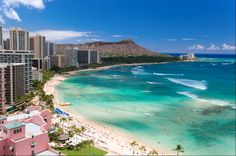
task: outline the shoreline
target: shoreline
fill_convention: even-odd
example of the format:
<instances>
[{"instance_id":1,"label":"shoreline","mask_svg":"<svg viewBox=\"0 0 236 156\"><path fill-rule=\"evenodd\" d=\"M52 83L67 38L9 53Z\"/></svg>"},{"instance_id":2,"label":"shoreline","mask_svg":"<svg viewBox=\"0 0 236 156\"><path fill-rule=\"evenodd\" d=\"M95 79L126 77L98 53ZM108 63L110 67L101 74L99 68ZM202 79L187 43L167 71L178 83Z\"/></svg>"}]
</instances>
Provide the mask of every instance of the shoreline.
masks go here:
<instances>
[{"instance_id":1,"label":"shoreline","mask_svg":"<svg viewBox=\"0 0 236 156\"><path fill-rule=\"evenodd\" d=\"M106 70L110 69L114 67L129 66L134 66L145 65L149 65L162 64L166 64L171 62L158 62L156 63L139 63L125 64L121 64L106 66L99 67L92 69L93 68L88 69L76 70L76 71L68 72L66 72L70 75L74 75L76 73L73 73L77 71L77 72L95 71Z\"/></svg>"},{"instance_id":2,"label":"shoreline","mask_svg":"<svg viewBox=\"0 0 236 156\"><path fill-rule=\"evenodd\" d=\"M54 77L45 84L44 89L45 93L54 95L53 101L54 105L55 108L59 108L64 111L70 114L70 116L74 118L72 119L78 120L79 125L85 127L87 131L92 132L90 131L94 131L97 133L93 133L89 135L88 135L90 139L94 140L95 146L104 150L108 152L107 155L131 155L133 154L133 150L129 143L135 140L138 144L140 146L144 145L146 148L146 152L141 153L147 155L152 149L156 149L157 148L158 150L159 155L168 154L166 153L170 154L170 151L167 152L167 150L159 149L159 147L154 147L151 146L143 143L133 136L130 135L120 131L113 128L108 125L89 120L80 114L76 112L72 111L64 106L60 106L56 89L56 86L69 77L74 75L78 75L80 73L78 72L91 71L95 71L106 70L114 67L125 66L147 65L150 64L162 64L167 63L169 62L164 62L162 63L156 63L128 64L124 64L108 66L100 67L93 69L78 70L65 73L64 75L56 74L55 73ZM137 154L141 154L139 150L137 148L136 153ZM95 139L98 138L101 137L100 139Z\"/></svg>"}]
</instances>

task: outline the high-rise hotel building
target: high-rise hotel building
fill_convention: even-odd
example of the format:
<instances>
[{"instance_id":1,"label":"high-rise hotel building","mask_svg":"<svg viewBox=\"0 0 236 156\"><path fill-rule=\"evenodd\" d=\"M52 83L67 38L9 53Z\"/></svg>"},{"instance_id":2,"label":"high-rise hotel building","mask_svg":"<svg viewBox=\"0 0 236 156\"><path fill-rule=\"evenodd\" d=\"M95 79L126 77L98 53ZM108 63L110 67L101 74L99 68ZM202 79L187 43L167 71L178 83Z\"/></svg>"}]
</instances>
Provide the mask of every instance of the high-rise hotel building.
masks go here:
<instances>
[{"instance_id":1,"label":"high-rise hotel building","mask_svg":"<svg viewBox=\"0 0 236 156\"><path fill-rule=\"evenodd\" d=\"M1 25L0 26L0 49L3 49L4 45L3 47L3 29Z\"/></svg>"},{"instance_id":2,"label":"high-rise hotel building","mask_svg":"<svg viewBox=\"0 0 236 156\"><path fill-rule=\"evenodd\" d=\"M47 57L48 55L47 53L46 40L45 36L37 35L36 36L30 37L30 51L31 49L34 53L33 63L33 67L37 68L37 70L41 70L48 69L51 67L49 67L50 63L50 59Z\"/></svg>"},{"instance_id":3,"label":"high-rise hotel building","mask_svg":"<svg viewBox=\"0 0 236 156\"><path fill-rule=\"evenodd\" d=\"M11 106L13 106L18 103L18 97L24 95L25 91L25 84L21 82L24 82L24 69L25 71L24 65L26 64L22 63L1 63L0 66L1 82L0 84L2 88L1 89L1 99L0 112L2 112Z\"/></svg>"},{"instance_id":4,"label":"high-rise hotel building","mask_svg":"<svg viewBox=\"0 0 236 156\"><path fill-rule=\"evenodd\" d=\"M32 61L33 55L32 51L22 50L16 50L18 51L12 50L0 50L0 63L23 63L24 65L24 80L22 80L25 85L24 89L24 93L28 93L32 88Z\"/></svg>"},{"instance_id":5,"label":"high-rise hotel building","mask_svg":"<svg viewBox=\"0 0 236 156\"><path fill-rule=\"evenodd\" d=\"M10 31L10 50L29 50L30 47L29 42L29 32L21 29L19 28L11 28Z\"/></svg>"},{"instance_id":6,"label":"high-rise hotel building","mask_svg":"<svg viewBox=\"0 0 236 156\"><path fill-rule=\"evenodd\" d=\"M34 58L37 58L42 59L47 56L46 53L46 40L45 36L37 35L36 36L30 37L30 50L34 51Z\"/></svg>"},{"instance_id":7,"label":"high-rise hotel building","mask_svg":"<svg viewBox=\"0 0 236 156\"><path fill-rule=\"evenodd\" d=\"M0 64L0 114L3 110L4 111L6 99L5 96L5 72L7 65L5 64Z\"/></svg>"},{"instance_id":8,"label":"high-rise hotel building","mask_svg":"<svg viewBox=\"0 0 236 156\"><path fill-rule=\"evenodd\" d=\"M46 50L47 56L55 56L56 54L56 44L52 42L48 42L50 41L46 42Z\"/></svg>"},{"instance_id":9,"label":"high-rise hotel building","mask_svg":"<svg viewBox=\"0 0 236 156\"><path fill-rule=\"evenodd\" d=\"M9 64L8 64L6 69L5 72L5 90L6 104L13 105L14 105L18 102L17 99L20 96L24 95L25 88L25 84L21 82L24 82L24 69L25 71L24 65L26 64L22 63L11 63Z\"/></svg>"}]
</instances>

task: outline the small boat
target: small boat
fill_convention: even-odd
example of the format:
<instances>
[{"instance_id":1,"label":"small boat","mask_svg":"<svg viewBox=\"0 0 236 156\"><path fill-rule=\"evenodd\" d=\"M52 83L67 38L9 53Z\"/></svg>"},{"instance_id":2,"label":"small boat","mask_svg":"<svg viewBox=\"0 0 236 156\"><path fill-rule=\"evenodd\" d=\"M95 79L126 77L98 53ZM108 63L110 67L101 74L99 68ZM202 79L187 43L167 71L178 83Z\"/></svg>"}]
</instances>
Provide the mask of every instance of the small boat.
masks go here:
<instances>
[{"instance_id":1,"label":"small boat","mask_svg":"<svg viewBox=\"0 0 236 156\"><path fill-rule=\"evenodd\" d=\"M59 105L63 106L67 106L71 105L71 103L65 102L66 103L62 103Z\"/></svg>"}]
</instances>

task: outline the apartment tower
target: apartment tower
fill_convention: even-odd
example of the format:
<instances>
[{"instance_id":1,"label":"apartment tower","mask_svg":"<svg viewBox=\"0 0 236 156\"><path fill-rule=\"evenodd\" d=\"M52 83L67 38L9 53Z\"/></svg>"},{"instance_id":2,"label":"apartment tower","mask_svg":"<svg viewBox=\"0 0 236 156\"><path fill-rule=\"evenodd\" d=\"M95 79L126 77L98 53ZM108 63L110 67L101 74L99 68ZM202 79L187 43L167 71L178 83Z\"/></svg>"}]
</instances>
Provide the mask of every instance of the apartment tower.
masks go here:
<instances>
[{"instance_id":1,"label":"apartment tower","mask_svg":"<svg viewBox=\"0 0 236 156\"><path fill-rule=\"evenodd\" d=\"M3 49L4 48L3 43L3 29L1 25L0 28L0 49Z\"/></svg>"},{"instance_id":2,"label":"apartment tower","mask_svg":"<svg viewBox=\"0 0 236 156\"><path fill-rule=\"evenodd\" d=\"M0 113L4 111L5 109L5 100L6 102L5 95L5 71L7 67L7 65L5 64L0 64Z\"/></svg>"},{"instance_id":3,"label":"apartment tower","mask_svg":"<svg viewBox=\"0 0 236 156\"><path fill-rule=\"evenodd\" d=\"M26 64L20 63L11 63L9 64L8 64L6 69L5 72L5 92L6 104L10 105L14 105L18 103L18 102L17 98L25 94L25 84L21 82L24 82L24 77L25 71L24 73L25 65Z\"/></svg>"},{"instance_id":4,"label":"apartment tower","mask_svg":"<svg viewBox=\"0 0 236 156\"><path fill-rule=\"evenodd\" d=\"M26 93L27 93L32 90L32 61L33 53L30 51L22 51L6 50L0 50L0 63L24 63L24 80L20 83L24 82L25 88L24 86L25 92Z\"/></svg>"},{"instance_id":5,"label":"apartment tower","mask_svg":"<svg viewBox=\"0 0 236 156\"><path fill-rule=\"evenodd\" d=\"M10 31L10 50L29 50L29 32L26 31L19 28L11 28Z\"/></svg>"}]
</instances>

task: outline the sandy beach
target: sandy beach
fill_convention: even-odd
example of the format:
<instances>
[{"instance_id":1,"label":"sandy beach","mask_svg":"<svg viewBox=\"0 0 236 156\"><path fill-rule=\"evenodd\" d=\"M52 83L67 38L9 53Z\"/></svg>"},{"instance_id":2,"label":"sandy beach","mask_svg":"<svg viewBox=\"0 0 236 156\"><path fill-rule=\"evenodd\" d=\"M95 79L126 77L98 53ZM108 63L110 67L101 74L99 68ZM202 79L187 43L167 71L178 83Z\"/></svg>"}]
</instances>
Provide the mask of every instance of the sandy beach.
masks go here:
<instances>
[{"instance_id":1,"label":"sandy beach","mask_svg":"<svg viewBox=\"0 0 236 156\"><path fill-rule=\"evenodd\" d=\"M105 70L113 67L115 66L108 66L106 67L102 67L94 69L90 69L77 71L69 72L64 75L55 74L55 76L49 81L45 84L44 89L45 93L48 94L53 94L54 96L53 103L54 101L54 106L55 108L59 108L64 111L70 114L71 117L76 121L76 125L80 126L84 126L86 129L85 134L82 136L86 138L86 139L90 139L94 140L95 146L102 149L106 150L108 153L108 155L132 155L133 153L133 149L130 145L131 142L136 141L139 145L139 146L136 151L135 149L136 155L141 155L140 149L139 151L138 148L143 145L147 148L145 154L144 152L142 153L146 155L153 149L154 149L158 151L159 155L167 154L168 152L164 150L161 150L157 147L151 147L147 145L144 144L135 138L129 135L120 132L106 125L105 125L92 121L86 119L78 113L74 112L70 110L64 106L60 106L59 102L57 98L57 93L55 88L59 83L67 78L72 75L78 74L78 72L84 71ZM134 65L141 65L139 64L131 64ZM125 64L121 66L127 66ZM116 65L119 66L121 65Z\"/></svg>"}]
</instances>

